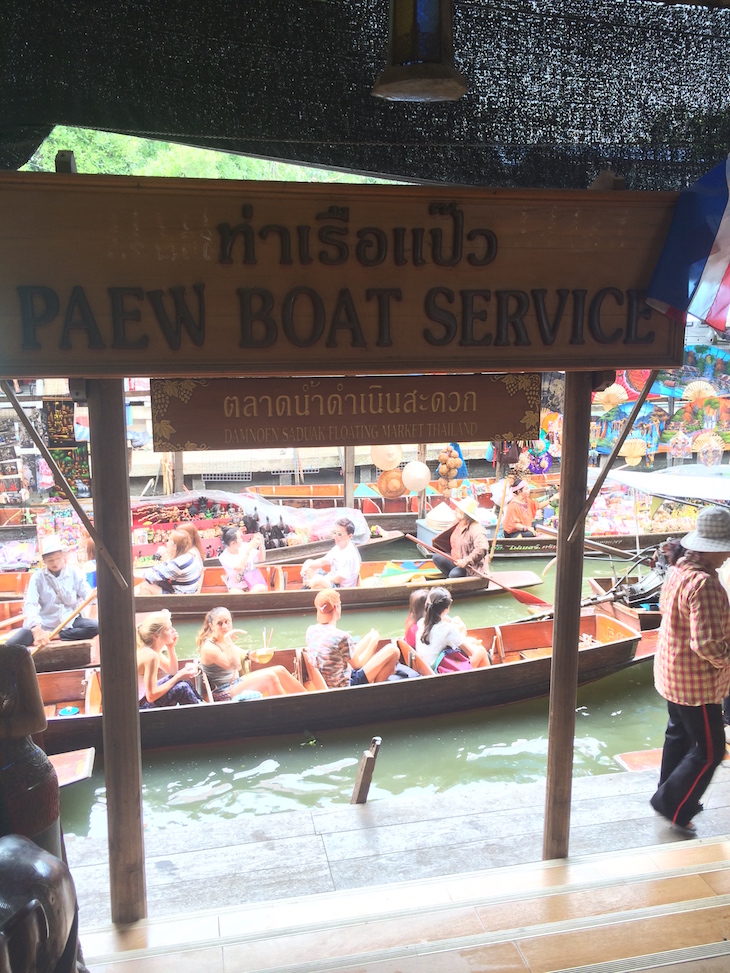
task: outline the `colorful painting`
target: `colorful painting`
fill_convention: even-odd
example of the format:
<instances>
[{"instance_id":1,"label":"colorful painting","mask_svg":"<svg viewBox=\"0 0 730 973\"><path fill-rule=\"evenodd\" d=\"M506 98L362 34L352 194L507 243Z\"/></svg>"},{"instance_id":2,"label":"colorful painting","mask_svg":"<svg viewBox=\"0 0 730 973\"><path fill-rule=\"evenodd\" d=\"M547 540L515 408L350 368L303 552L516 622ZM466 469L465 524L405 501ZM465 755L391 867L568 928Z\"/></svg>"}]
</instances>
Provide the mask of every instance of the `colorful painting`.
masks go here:
<instances>
[{"instance_id":1,"label":"colorful painting","mask_svg":"<svg viewBox=\"0 0 730 973\"><path fill-rule=\"evenodd\" d=\"M76 441L74 429L74 403L69 400L45 400L43 406L46 416L48 435L47 443L50 448L60 448L73 445Z\"/></svg>"},{"instance_id":2,"label":"colorful painting","mask_svg":"<svg viewBox=\"0 0 730 973\"><path fill-rule=\"evenodd\" d=\"M50 453L77 497L91 497L91 484L87 443L83 443L71 448L49 449ZM64 496L63 492L55 486L51 489L51 496Z\"/></svg>"}]
</instances>

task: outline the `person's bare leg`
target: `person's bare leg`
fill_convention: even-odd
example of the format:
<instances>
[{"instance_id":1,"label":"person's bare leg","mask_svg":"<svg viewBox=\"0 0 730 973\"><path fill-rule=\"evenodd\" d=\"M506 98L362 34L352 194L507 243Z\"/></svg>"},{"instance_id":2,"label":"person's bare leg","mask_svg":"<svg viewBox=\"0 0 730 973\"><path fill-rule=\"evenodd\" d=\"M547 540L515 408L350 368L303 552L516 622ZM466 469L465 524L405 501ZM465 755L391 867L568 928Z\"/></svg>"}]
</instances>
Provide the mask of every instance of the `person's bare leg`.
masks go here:
<instances>
[{"instance_id":1,"label":"person's bare leg","mask_svg":"<svg viewBox=\"0 0 730 973\"><path fill-rule=\"evenodd\" d=\"M388 677L394 673L400 654L398 647L390 644L376 652L368 662L362 667L369 683L386 681Z\"/></svg>"},{"instance_id":2,"label":"person's bare leg","mask_svg":"<svg viewBox=\"0 0 730 973\"><path fill-rule=\"evenodd\" d=\"M474 639L469 638L463 643L463 647L471 662L473 668L486 667L489 663L488 653L483 644Z\"/></svg>"},{"instance_id":3,"label":"person's bare leg","mask_svg":"<svg viewBox=\"0 0 730 973\"><path fill-rule=\"evenodd\" d=\"M135 596L157 596L163 594L163 589L158 585L144 580L135 586L134 592Z\"/></svg>"},{"instance_id":4,"label":"person's bare leg","mask_svg":"<svg viewBox=\"0 0 730 973\"><path fill-rule=\"evenodd\" d=\"M235 697L248 690L260 691L264 696L275 696L284 695L285 691L279 678L274 670L280 667L273 667L269 669L264 669L256 672L243 675L237 683L230 688L231 696Z\"/></svg>"},{"instance_id":5,"label":"person's bare leg","mask_svg":"<svg viewBox=\"0 0 730 973\"><path fill-rule=\"evenodd\" d=\"M377 644L380 639L379 633L374 629L372 629L362 637L357 644L355 651L351 659L352 668L363 668L373 655L377 648Z\"/></svg>"}]
</instances>

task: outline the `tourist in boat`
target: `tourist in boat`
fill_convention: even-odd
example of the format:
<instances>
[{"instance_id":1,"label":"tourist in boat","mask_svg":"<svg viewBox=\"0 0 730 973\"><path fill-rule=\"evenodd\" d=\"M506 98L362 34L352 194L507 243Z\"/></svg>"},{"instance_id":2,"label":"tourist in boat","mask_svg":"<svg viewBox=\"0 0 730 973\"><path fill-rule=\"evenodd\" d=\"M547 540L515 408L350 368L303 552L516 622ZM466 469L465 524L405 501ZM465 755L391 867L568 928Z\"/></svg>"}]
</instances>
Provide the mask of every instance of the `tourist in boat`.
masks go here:
<instances>
[{"instance_id":1,"label":"tourist in boat","mask_svg":"<svg viewBox=\"0 0 730 973\"><path fill-rule=\"evenodd\" d=\"M665 734L659 785L650 801L654 809L671 823L674 828L690 836L696 832L692 818L703 809L700 800L725 754L723 702L730 688L730 603L716 572L730 556L730 511L719 506L700 510L695 529L682 538L683 555L670 570L663 585L660 601L662 617L654 663L655 688L667 701L669 718Z\"/></svg>"},{"instance_id":2,"label":"tourist in boat","mask_svg":"<svg viewBox=\"0 0 730 973\"><path fill-rule=\"evenodd\" d=\"M248 543L243 541L241 531L236 528L226 528L222 534L221 539L224 546L219 556L220 561L225 571L225 581L230 593L263 592L268 590L267 583L260 570L255 566L265 558L264 540L261 533L256 532Z\"/></svg>"},{"instance_id":3,"label":"tourist in boat","mask_svg":"<svg viewBox=\"0 0 730 973\"><path fill-rule=\"evenodd\" d=\"M524 480L520 480L512 486L513 497L505 507L503 522L503 534L505 538L526 537L532 537L536 536L534 525L538 510L542 509L557 500L557 495L550 500L535 501L530 496L530 484Z\"/></svg>"},{"instance_id":4,"label":"tourist in boat","mask_svg":"<svg viewBox=\"0 0 730 973\"><path fill-rule=\"evenodd\" d=\"M317 613L317 623L309 626L306 632L306 649L309 660L321 673L328 687L334 688L386 681L395 671L400 654L396 645L390 644L378 650L377 645L379 638L378 632L372 629L356 643L351 634L337 627L341 614L341 602L339 592L330 588L318 591L314 602Z\"/></svg>"},{"instance_id":5,"label":"tourist in boat","mask_svg":"<svg viewBox=\"0 0 730 973\"><path fill-rule=\"evenodd\" d=\"M198 552L193 550L193 540L189 532L176 527L169 536L165 547L170 558L159 565L144 571L143 580L136 588L135 595L186 594L196 594L199 590L203 575L203 565Z\"/></svg>"},{"instance_id":6,"label":"tourist in boat","mask_svg":"<svg viewBox=\"0 0 730 973\"><path fill-rule=\"evenodd\" d=\"M478 668L487 665L489 661L487 652L482 643L467 635L465 627L460 619L450 617L449 612L452 602L452 597L449 591L441 586L430 589L426 600L424 617L417 624L416 649L425 662L436 672L443 671L453 671L458 668ZM447 656L451 656L451 664L444 661Z\"/></svg>"},{"instance_id":7,"label":"tourist in boat","mask_svg":"<svg viewBox=\"0 0 730 973\"><path fill-rule=\"evenodd\" d=\"M276 665L242 675L240 671L243 665L245 653L233 640L241 633L233 630L232 615L226 608L217 607L207 613L203 626L196 639L199 650L201 668L210 685L214 701L221 701L234 699L245 691L257 691L266 696L273 696L306 692L305 687L284 666ZM327 688L321 677L312 681L316 683L315 688Z\"/></svg>"},{"instance_id":8,"label":"tourist in boat","mask_svg":"<svg viewBox=\"0 0 730 973\"><path fill-rule=\"evenodd\" d=\"M454 578L466 577L470 574L486 573L488 569L489 542L485 529L478 519L478 503L472 496L464 499L453 501L457 521L451 532L450 539L451 557L434 553L432 557L434 563L445 577Z\"/></svg>"},{"instance_id":9,"label":"tourist in boat","mask_svg":"<svg viewBox=\"0 0 730 973\"><path fill-rule=\"evenodd\" d=\"M355 529L353 522L347 518L341 518L336 521L332 534L335 543L332 549L320 558L306 560L302 566L301 575L305 586L314 590L329 588L349 588L358 586L361 563L360 554L353 540Z\"/></svg>"},{"instance_id":10,"label":"tourist in boat","mask_svg":"<svg viewBox=\"0 0 730 973\"><path fill-rule=\"evenodd\" d=\"M179 636L171 622L171 614L167 609L149 614L137 628L137 658L139 701L140 710L166 706L198 704L202 702L188 680L197 674L197 664L189 663L179 669L175 646ZM158 678L160 672L166 673L162 678Z\"/></svg>"},{"instance_id":11,"label":"tourist in boat","mask_svg":"<svg viewBox=\"0 0 730 973\"><path fill-rule=\"evenodd\" d=\"M416 642L417 626L420 619L422 619L425 613L425 606L428 593L428 589L418 589L411 593L409 601L409 609L404 628L405 636L405 640L410 647L416 649Z\"/></svg>"},{"instance_id":12,"label":"tourist in boat","mask_svg":"<svg viewBox=\"0 0 730 973\"><path fill-rule=\"evenodd\" d=\"M205 548L198 530L191 521L183 521L176 525L177 529L182 530L190 534L192 542L192 551L197 553L200 559L202 565L206 556Z\"/></svg>"},{"instance_id":13,"label":"tourist in boat","mask_svg":"<svg viewBox=\"0 0 730 973\"><path fill-rule=\"evenodd\" d=\"M31 574L23 604L24 623L4 640L6 644L40 648L48 643L50 634L78 607L93 593L84 574L78 566L67 562L67 554L59 537L54 535L45 538L41 545L43 566ZM57 637L63 640L70 641L95 638L99 633L98 622L94 619L77 614L73 621L60 630Z\"/></svg>"}]
</instances>

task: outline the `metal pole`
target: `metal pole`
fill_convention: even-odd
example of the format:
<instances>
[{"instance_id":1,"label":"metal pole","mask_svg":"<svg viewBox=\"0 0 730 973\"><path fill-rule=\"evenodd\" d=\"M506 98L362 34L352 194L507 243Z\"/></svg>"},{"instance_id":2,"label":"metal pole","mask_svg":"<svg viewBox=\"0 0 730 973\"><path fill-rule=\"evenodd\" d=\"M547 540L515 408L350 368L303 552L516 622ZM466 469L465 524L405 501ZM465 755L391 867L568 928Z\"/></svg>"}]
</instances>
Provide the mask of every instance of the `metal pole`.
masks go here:
<instances>
[{"instance_id":1,"label":"metal pole","mask_svg":"<svg viewBox=\"0 0 730 973\"><path fill-rule=\"evenodd\" d=\"M577 682L584 541L583 520L579 518L587 492L587 460L590 443L590 414L592 375L586 372L567 372L565 391L556 582L555 612L551 669L545 816L543 843L543 859L565 858L568 853ZM573 539L568 538L572 528Z\"/></svg>"},{"instance_id":2,"label":"metal pole","mask_svg":"<svg viewBox=\"0 0 730 973\"><path fill-rule=\"evenodd\" d=\"M131 923L146 917L145 863L142 818L142 786L138 689L135 644L134 591L132 583L124 590L118 585L105 561L99 559L97 566L100 638L104 761L107 804L111 905L112 921L118 923ZM95 379L88 381L88 398L95 524L124 575L131 580L133 575L130 527L130 500L123 379Z\"/></svg>"}]
</instances>

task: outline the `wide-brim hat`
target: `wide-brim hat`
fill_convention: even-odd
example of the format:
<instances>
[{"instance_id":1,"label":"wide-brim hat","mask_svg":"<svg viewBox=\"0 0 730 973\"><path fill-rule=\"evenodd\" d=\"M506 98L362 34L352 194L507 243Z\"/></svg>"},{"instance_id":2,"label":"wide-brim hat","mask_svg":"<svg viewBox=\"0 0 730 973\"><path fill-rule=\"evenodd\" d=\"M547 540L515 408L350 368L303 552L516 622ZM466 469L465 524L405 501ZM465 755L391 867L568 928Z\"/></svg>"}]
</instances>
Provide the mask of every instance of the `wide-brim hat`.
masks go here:
<instances>
[{"instance_id":1,"label":"wide-brim hat","mask_svg":"<svg viewBox=\"0 0 730 973\"><path fill-rule=\"evenodd\" d=\"M50 535L41 542L41 555L44 557L51 554L64 551L63 545L59 537L55 535Z\"/></svg>"},{"instance_id":2,"label":"wide-brim hat","mask_svg":"<svg viewBox=\"0 0 730 973\"><path fill-rule=\"evenodd\" d=\"M404 495L407 491L403 483L400 469L393 469L381 473L378 478L377 483L378 490L383 497L387 499L395 499Z\"/></svg>"},{"instance_id":3,"label":"wide-brim hat","mask_svg":"<svg viewBox=\"0 0 730 973\"><path fill-rule=\"evenodd\" d=\"M453 504L471 519L476 521L479 519L478 512L478 506L477 501L472 497L471 496L461 499L453 500Z\"/></svg>"},{"instance_id":4,"label":"wide-brim hat","mask_svg":"<svg viewBox=\"0 0 730 973\"><path fill-rule=\"evenodd\" d=\"M686 535L681 542L683 547L687 550L698 552L727 552L730 557L730 511L722 507L703 508L698 515L695 529Z\"/></svg>"}]
</instances>

